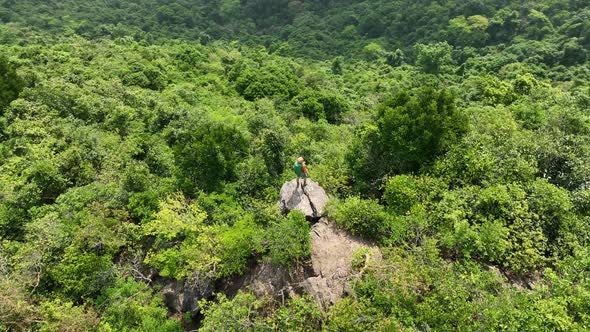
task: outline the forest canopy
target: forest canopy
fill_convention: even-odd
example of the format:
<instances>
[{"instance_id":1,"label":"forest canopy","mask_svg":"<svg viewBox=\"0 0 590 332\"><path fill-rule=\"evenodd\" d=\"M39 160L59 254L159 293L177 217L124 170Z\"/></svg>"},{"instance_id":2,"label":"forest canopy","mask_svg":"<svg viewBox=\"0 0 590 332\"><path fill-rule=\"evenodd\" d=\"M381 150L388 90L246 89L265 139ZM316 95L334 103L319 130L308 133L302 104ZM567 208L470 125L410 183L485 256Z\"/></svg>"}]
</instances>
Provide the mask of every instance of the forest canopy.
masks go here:
<instances>
[{"instance_id":1,"label":"forest canopy","mask_svg":"<svg viewBox=\"0 0 590 332\"><path fill-rule=\"evenodd\" d=\"M450 330L581 331L590 327L590 2L545 0L530 2L495 0L444 1L256 0L190 0L76 1L0 0L0 331L93 331L272 330L287 331ZM311 261L310 222L298 211L282 216L277 207L281 185L295 177L291 167L298 156L305 156L311 176L329 193L328 218L342 229L379 246L383 260L371 265L356 262L348 296L322 309L305 294L283 299L260 297L243 290L231 295L218 288L263 262L291 271ZM162 294L165 285L191 283L203 290L183 313L174 312Z\"/></svg>"}]
</instances>

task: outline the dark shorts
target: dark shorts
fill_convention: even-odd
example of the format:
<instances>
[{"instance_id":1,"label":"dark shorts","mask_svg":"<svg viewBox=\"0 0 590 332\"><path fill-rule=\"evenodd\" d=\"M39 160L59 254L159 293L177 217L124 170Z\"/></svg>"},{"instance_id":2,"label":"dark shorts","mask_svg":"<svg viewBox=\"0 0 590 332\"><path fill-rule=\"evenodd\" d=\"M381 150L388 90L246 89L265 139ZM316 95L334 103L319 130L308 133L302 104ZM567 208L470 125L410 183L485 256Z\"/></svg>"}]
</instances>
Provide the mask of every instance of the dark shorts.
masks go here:
<instances>
[{"instance_id":1,"label":"dark shorts","mask_svg":"<svg viewBox=\"0 0 590 332\"><path fill-rule=\"evenodd\" d=\"M306 173L300 173L302 174L298 174L297 177L300 178L309 178L308 174Z\"/></svg>"}]
</instances>

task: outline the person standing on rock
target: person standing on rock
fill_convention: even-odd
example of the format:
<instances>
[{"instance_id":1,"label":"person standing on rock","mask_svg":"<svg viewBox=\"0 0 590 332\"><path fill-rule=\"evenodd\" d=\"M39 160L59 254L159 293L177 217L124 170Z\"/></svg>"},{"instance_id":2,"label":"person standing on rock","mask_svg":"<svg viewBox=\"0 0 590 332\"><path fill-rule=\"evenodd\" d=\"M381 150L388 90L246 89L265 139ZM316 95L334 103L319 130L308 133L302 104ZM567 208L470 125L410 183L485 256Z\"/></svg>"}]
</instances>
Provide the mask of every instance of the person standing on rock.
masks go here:
<instances>
[{"instance_id":1,"label":"person standing on rock","mask_svg":"<svg viewBox=\"0 0 590 332\"><path fill-rule=\"evenodd\" d=\"M309 174L306 166L304 160L304 158L300 156L296 161L294 165L293 169L297 177L297 184L296 188L299 187L299 178L303 178L302 190L306 185L306 180L309 176Z\"/></svg>"}]
</instances>

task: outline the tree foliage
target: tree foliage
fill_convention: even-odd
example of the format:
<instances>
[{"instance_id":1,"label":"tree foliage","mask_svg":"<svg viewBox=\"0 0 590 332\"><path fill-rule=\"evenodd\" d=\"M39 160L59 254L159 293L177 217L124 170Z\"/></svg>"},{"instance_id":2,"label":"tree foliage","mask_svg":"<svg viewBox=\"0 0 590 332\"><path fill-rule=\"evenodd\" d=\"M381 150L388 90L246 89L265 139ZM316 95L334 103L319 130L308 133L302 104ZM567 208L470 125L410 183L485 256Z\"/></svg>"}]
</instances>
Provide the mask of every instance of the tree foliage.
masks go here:
<instances>
[{"instance_id":1,"label":"tree foliage","mask_svg":"<svg viewBox=\"0 0 590 332\"><path fill-rule=\"evenodd\" d=\"M270 1L200 0L74 1L0 0L0 330L53 331L175 331L199 325L202 330L531 330L572 331L589 329L590 149L589 91L590 8L587 1L541 1L516 3L502 0L460 1ZM346 297L321 311L311 297L263 298L228 288L257 264L273 264L292 271L305 271L311 256L310 223L297 211L282 217L276 207L281 184L293 178L292 161L303 154L312 176L331 196L327 214L341 229L379 245L383 260L362 265L362 251L353 256L354 276ZM207 286L193 313L171 313L161 297L164 284L188 285L196 281Z\"/></svg>"},{"instance_id":2,"label":"tree foliage","mask_svg":"<svg viewBox=\"0 0 590 332\"><path fill-rule=\"evenodd\" d=\"M437 90L430 88L423 88L412 94L405 91L396 94L381 105L377 111L376 126L367 128L360 136L349 157L354 177L361 183L373 183L385 175L414 172L427 167L439 156L448 150L466 131L467 121L465 117L455 105L454 96L446 90Z\"/></svg>"},{"instance_id":3,"label":"tree foliage","mask_svg":"<svg viewBox=\"0 0 590 332\"><path fill-rule=\"evenodd\" d=\"M6 107L12 101L16 99L21 92L24 86L24 83L21 77L16 73L16 69L10 64L6 58L2 56L0 59L0 110Z\"/></svg>"}]
</instances>

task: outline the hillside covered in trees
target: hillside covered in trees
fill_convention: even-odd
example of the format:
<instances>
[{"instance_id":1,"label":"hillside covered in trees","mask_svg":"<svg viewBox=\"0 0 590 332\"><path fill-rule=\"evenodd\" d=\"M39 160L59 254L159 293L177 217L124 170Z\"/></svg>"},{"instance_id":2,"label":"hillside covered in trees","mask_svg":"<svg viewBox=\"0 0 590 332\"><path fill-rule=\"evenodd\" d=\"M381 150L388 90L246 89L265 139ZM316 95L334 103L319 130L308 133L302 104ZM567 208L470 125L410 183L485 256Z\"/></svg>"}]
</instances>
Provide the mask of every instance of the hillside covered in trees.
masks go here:
<instances>
[{"instance_id":1,"label":"hillside covered in trees","mask_svg":"<svg viewBox=\"0 0 590 332\"><path fill-rule=\"evenodd\" d=\"M590 325L590 1L424 0L357 1L347 0L129 0L76 1L0 0L0 331L455 331L589 331ZM257 297L245 289L232 296L217 291L195 299L196 312L173 313L165 304L160 290L168 282L220 285L247 272L258 261L292 270L310 260L310 224L301 213L280 214L277 204L280 186L293 178L293 160L305 155L311 176L330 196L326 214L341 228L379 246L383 259L369 265L360 251L353 259L354 278L350 280L351 294L324 310L306 293L288 298Z\"/></svg>"}]
</instances>

